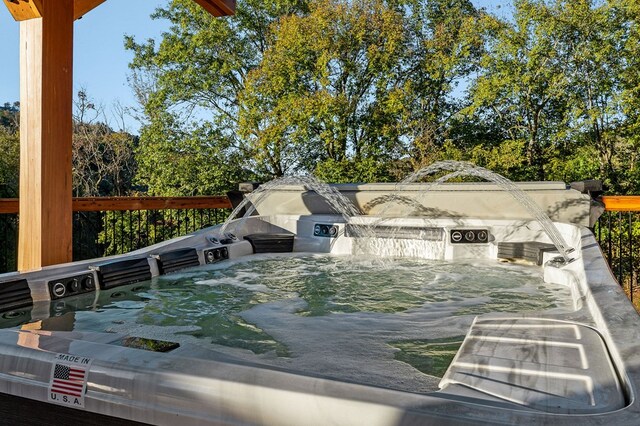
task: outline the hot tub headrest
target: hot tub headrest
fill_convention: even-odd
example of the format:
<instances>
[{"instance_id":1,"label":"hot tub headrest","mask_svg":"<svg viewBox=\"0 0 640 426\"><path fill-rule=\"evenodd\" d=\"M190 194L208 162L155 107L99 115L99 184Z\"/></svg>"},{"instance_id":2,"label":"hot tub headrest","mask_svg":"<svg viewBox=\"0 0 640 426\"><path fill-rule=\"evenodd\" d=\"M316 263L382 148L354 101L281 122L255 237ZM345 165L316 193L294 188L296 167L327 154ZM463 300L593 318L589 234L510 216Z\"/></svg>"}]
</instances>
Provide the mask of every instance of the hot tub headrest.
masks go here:
<instances>
[{"instance_id":1,"label":"hot tub headrest","mask_svg":"<svg viewBox=\"0 0 640 426\"><path fill-rule=\"evenodd\" d=\"M243 238L250 242L253 248L254 253L275 253L292 252L295 234L287 233L258 233L247 235Z\"/></svg>"},{"instance_id":2,"label":"hot tub headrest","mask_svg":"<svg viewBox=\"0 0 640 426\"><path fill-rule=\"evenodd\" d=\"M33 301L28 283L26 279L17 280L0 283L0 312L3 312L28 306L32 305Z\"/></svg>"},{"instance_id":3,"label":"hot tub headrest","mask_svg":"<svg viewBox=\"0 0 640 426\"><path fill-rule=\"evenodd\" d=\"M151 279L152 276L150 267L147 258L136 258L102 264L92 267L96 270L101 289L106 289Z\"/></svg>"}]
</instances>

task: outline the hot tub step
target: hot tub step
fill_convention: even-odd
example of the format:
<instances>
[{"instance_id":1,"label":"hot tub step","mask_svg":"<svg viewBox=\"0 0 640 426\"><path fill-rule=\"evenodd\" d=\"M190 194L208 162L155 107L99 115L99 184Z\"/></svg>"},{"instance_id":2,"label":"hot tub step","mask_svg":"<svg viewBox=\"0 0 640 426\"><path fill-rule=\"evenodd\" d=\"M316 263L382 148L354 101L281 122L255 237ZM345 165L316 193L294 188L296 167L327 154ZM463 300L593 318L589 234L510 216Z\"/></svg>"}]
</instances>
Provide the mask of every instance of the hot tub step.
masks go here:
<instances>
[{"instance_id":1,"label":"hot tub step","mask_svg":"<svg viewBox=\"0 0 640 426\"><path fill-rule=\"evenodd\" d=\"M605 413L625 407L626 400L617 374L602 338L594 329L577 323L538 318L491 318L487 319L476 319L451 365L440 383L443 393L455 394L461 386L493 399L497 398L520 405L524 409L530 409L559 414L586 414Z\"/></svg>"}]
</instances>

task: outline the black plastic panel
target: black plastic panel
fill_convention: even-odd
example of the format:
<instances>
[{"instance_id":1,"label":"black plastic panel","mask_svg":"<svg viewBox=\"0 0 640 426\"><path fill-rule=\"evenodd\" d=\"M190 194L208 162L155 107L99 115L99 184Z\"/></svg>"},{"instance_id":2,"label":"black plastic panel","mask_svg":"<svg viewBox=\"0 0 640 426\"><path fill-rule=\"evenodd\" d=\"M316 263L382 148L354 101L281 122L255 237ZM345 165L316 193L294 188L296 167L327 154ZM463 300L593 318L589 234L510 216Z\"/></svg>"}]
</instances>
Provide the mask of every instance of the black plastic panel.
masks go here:
<instances>
[{"instance_id":1,"label":"black plastic panel","mask_svg":"<svg viewBox=\"0 0 640 426\"><path fill-rule=\"evenodd\" d=\"M151 273L149 264L146 258L137 258L103 264L96 267L100 286L101 289L107 289L137 282L151 279Z\"/></svg>"},{"instance_id":2,"label":"black plastic panel","mask_svg":"<svg viewBox=\"0 0 640 426\"><path fill-rule=\"evenodd\" d=\"M26 278L18 280L0 283L0 312L2 312L29 306L33 304L33 301L29 287Z\"/></svg>"},{"instance_id":3,"label":"black plastic panel","mask_svg":"<svg viewBox=\"0 0 640 426\"><path fill-rule=\"evenodd\" d=\"M196 249L192 248L187 248L159 254L158 265L160 274L166 274L187 268L200 265L200 263Z\"/></svg>"},{"instance_id":4,"label":"black plastic panel","mask_svg":"<svg viewBox=\"0 0 640 426\"><path fill-rule=\"evenodd\" d=\"M229 258L228 248L224 246L205 250L204 253L205 263L210 264L215 263Z\"/></svg>"},{"instance_id":5,"label":"black plastic panel","mask_svg":"<svg viewBox=\"0 0 640 426\"><path fill-rule=\"evenodd\" d=\"M489 242L489 231L486 229L452 229L450 232L450 240L451 244L485 244Z\"/></svg>"},{"instance_id":6,"label":"black plastic panel","mask_svg":"<svg viewBox=\"0 0 640 426\"><path fill-rule=\"evenodd\" d=\"M294 234L276 233L270 234L264 233L266 234L253 234L243 237L250 242L253 248L254 253L274 253L293 252Z\"/></svg>"},{"instance_id":7,"label":"black plastic panel","mask_svg":"<svg viewBox=\"0 0 640 426\"><path fill-rule=\"evenodd\" d=\"M319 223L314 225L314 230L313 235L318 237L335 238L338 236L339 227L337 225L329 224L321 224Z\"/></svg>"},{"instance_id":8,"label":"black plastic panel","mask_svg":"<svg viewBox=\"0 0 640 426\"><path fill-rule=\"evenodd\" d=\"M86 273L52 280L48 282L48 287L51 298L53 300L95 291L96 287L94 276L92 273Z\"/></svg>"}]
</instances>

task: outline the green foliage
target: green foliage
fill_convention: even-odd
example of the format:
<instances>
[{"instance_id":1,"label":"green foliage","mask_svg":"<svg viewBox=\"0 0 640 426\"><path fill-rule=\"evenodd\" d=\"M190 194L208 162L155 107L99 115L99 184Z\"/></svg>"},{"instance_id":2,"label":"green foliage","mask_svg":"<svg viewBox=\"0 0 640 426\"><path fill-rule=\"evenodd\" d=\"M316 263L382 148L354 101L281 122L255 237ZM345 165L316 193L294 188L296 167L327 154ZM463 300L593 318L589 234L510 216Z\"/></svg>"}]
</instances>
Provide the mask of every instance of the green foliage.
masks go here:
<instances>
[{"instance_id":1,"label":"green foliage","mask_svg":"<svg viewBox=\"0 0 640 426\"><path fill-rule=\"evenodd\" d=\"M225 19L215 19L192 1L174 0L165 8L159 8L153 17L169 20L171 24L170 32L164 34L158 47L153 39L141 44L128 36L124 45L134 53L132 83L142 109L144 124L138 154L146 159L140 164L139 182L148 186L153 193L180 194L208 193L231 187L241 176L244 180L252 175L244 171L251 168L260 172L272 172L258 157L252 157L252 148L237 135L238 123L239 97L244 87L247 74L258 65L270 39L270 25L281 16L306 11L306 2L297 0L262 1L252 0L238 2L236 15ZM181 175L172 178L173 172ZM181 167L176 173L174 166Z\"/></svg>"},{"instance_id":2,"label":"green foliage","mask_svg":"<svg viewBox=\"0 0 640 426\"><path fill-rule=\"evenodd\" d=\"M252 175L241 167L243 161L238 152L232 149L227 138L222 137L210 123L202 123L182 131L175 121L177 117L166 113L162 121L156 120L150 125L144 127L141 136L141 142L136 152L139 164L138 181L146 186L149 195L176 196L217 195L235 188L237 182L250 179Z\"/></svg>"},{"instance_id":3,"label":"green foliage","mask_svg":"<svg viewBox=\"0 0 640 426\"><path fill-rule=\"evenodd\" d=\"M19 172L19 164L20 146L19 135L16 131L12 131L0 125L0 151L3 155L0 155L0 198L15 198L18 196L19 184L18 180Z\"/></svg>"},{"instance_id":4,"label":"green foliage","mask_svg":"<svg viewBox=\"0 0 640 426\"><path fill-rule=\"evenodd\" d=\"M332 159L336 165L351 157L357 162L363 158L373 156L381 160L388 157L398 144L397 114L398 106L393 100L394 92L398 90L396 73L403 46L403 23L401 15L378 0L358 2L325 0L313 2L309 15L284 17L273 28L274 42L265 53L261 65L248 75L240 117L240 134L249 140L260 156L269 162L275 174L282 174L292 169L313 169L319 160ZM293 152L298 153L294 158L282 154Z\"/></svg>"},{"instance_id":5,"label":"green foliage","mask_svg":"<svg viewBox=\"0 0 640 426\"><path fill-rule=\"evenodd\" d=\"M4 105L0 106L0 127L8 131L14 131L18 130L19 124L19 102L15 102L12 104L8 102L5 102Z\"/></svg>"},{"instance_id":6,"label":"green foliage","mask_svg":"<svg viewBox=\"0 0 640 426\"><path fill-rule=\"evenodd\" d=\"M588 0L575 1L559 1L556 6L556 21L555 30L566 59L564 72L567 76L572 89L565 94L568 100L569 114L568 133L579 133L587 137L587 142L596 149L595 154L599 161L599 176L616 191L622 190L617 161L613 158L618 155L619 142L617 136L623 125L622 105L620 95L621 74L624 67L625 59L620 53L625 39L626 27L609 4Z\"/></svg>"},{"instance_id":7,"label":"green foliage","mask_svg":"<svg viewBox=\"0 0 640 426\"><path fill-rule=\"evenodd\" d=\"M480 62L481 72L471 89L473 103L466 112L470 114L478 114L495 119L508 133L508 139L524 143L529 173L536 179L544 179L544 147L555 142L559 131L564 126L566 110L566 94L570 87L569 77L564 73L565 60L557 40L554 10L541 0L516 0L514 4L514 15L512 21L501 20L495 17L488 17L482 22L488 47Z\"/></svg>"},{"instance_id":8,"label":"green foliage","mask_svg":"<svg viewBox=\"0 0 640 426\"><path fill-rule=\"evenodd\" d=\"M482 23L486 19L483 13L478 12L469 0L436 1L408 1L403 9L405 33L402 62L402 89L398 94L396 103L401 105L401 116L403 127L403 135L410 141L409 150L414 168L418 168L430 164L435 158L440 156L439 152L445 140L450 139L455 131L457 116L468 101L453 95L460 81L469 78L477 69L477 61L483 50L483 38L478 36Z\"/></svg>"},{"instance_id":9,"label":"green foliage","mask_svg":"<svg viewBox=\"0 0 640 426\"><path fill-rule=\"evenodd\" d=\"M19 190L19 170L20 140L18 131L19 119L18 103L6 103L0 107L0 151L3 155L0 155L0 198L17 198ZM17 216L0 214L0 231L2 236L0 240L0 272L13 271L17 264L17 237L18 223Z\"/></svg>"},{"instance_id":10,"label":"green foliage","mask_svg":"<svg viewBox=\"0 0 640 426\"><path fill-rule=\"evenodd\" d=\"M371 158L366 158L358 160L354 159L335 160L330 158L318 164L314 171L314 176L323 181L331 183L347 183L354 182L358 183L375 182L390 182L398 179L393 177L389 162L381 162Z\"/></svg>"}]
</instances>

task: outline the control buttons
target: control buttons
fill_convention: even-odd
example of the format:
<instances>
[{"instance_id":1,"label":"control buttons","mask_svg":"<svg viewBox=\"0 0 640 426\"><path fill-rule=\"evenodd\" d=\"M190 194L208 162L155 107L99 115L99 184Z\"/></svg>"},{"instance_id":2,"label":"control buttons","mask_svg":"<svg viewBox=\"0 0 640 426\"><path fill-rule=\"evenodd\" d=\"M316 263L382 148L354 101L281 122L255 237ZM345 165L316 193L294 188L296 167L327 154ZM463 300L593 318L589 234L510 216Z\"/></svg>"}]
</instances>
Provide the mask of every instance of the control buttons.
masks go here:
<instances>
[{"instance_id":1,"label":"control buttons","mask_svg":"<svg viewBox=\"0 0 640 426\"><path fill-rule=\"evenodd\" d=\"M48 286L51 299L57 299L95 291L96 287L94 277L92 273L86 273L84 274L57 279L48 282Z\"/></svg>"},{"instance_id":2,"label":"control buttons","mask_svg":"<svg viewBox=\"0 0 640 426\"><path fill-rule=\"evenodd\" d=\"M450 231L450 242L453 244L480 244L489 242L489 233L487 229L455 229Z\"/></svg>"},{"instance_id":3,"label":"control buttons","mask_svg":"<svg viewBox=\"0 0 640 426\"><path fill-rule=\"evenodd\" d=\"M229 258L229 252L227 247L220 247L212 249L205 250L204 255L206 264L210 264L215 263Z\"/></svg>"},{"instance_id":4,"label":"control buttons","mask_svg":"<svg viewBox=\"0 0 640 426\"><path fill-rule=\"evenodd\" d=\"M458 231L452 231L451 236L452 243L453 242L457 242L455 243L462 241L463 237L463 236L462 232Z\"/></svg>"},{"instance_id":5,"label":"control buttons","mask_svg":"<svg viewBox=\"0 0 640 426\"><path fill-rule=\"evenodd\" d=\"M225 236L225 238L220 239L219 243L224 244L231 244L239 240L238 239L233 233L227 233L223 236Z\"/></svg>"},{"instance_id":6,"label":"control buttons","mask_svg":"<svg viewBox=\"0 0 640 426\"><path fill-rule=\"evenodd\" d=\"M82 281L82 288L86 290L91 291L95 289L95 282L92 276L86 276Z\"/></svg>"},{"instance_id":7,"label":"control buttons","mask_svg":"<svg viewBox=\"0 0 640 426\"><path fill-rule=\"evenodd\" d=\"M66 293L66 286L61 282L57 282L53 284L52 289L53 294L57 297L63 297Z\"/></svg>"},{"instance_id":8,"label":"control buttons","mask_svg":"<svg viewBox=\"0 0 640 426\"><path fill-rule=\"evenodd\" d=\"M79 280L75 278L74 278L67 284L67 288L69 292L73 293L77 293L81 289Z\"/></svg>"},{"instance_id":9,"label":"control buttons","mask_svg":"<svg viewBox=\"0 0 640 426\"><path fill-rule=\"evenodd\" d=\"M315 224L314 227L314 231L313 235L317 237L337 238L339 229L338 225L320 224Z\"/></svg>"}]
</instances>

